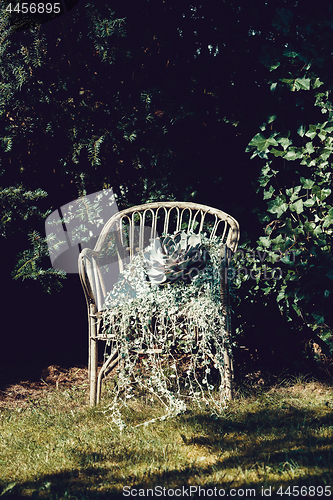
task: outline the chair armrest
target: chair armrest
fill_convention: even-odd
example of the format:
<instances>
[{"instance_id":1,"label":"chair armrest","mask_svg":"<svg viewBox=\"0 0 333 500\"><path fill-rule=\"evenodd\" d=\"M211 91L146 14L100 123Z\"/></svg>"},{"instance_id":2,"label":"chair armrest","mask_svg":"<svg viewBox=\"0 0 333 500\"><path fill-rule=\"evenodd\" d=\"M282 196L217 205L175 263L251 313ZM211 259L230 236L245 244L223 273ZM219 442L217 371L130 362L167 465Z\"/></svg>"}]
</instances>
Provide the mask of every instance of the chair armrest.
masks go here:
<instances>
[{"instance_id":1,"label":"chair armrest","mask_svg":"<svg viewBox=\"0 0 333 500\"><path fill-rule=\"evenodd\" d=\"M82 286L86 297L87 303L95 304L99 311L102 307L105 295L106 295L104 282L102 276L98 259L98 253L86 247L79 255L79 273Z\"/></svg>"}]
</instances>

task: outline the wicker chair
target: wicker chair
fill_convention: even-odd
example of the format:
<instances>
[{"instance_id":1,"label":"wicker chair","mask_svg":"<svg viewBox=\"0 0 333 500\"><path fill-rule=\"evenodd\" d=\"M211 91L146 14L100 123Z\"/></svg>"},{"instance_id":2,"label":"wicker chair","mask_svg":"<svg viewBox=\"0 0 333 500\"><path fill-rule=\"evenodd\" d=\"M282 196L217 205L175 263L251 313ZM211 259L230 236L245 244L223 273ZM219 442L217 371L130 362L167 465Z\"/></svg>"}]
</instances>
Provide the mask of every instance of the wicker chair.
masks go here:
<instances>
[{"instance_id":1,"label":"wicker chair","mask_svg":"<svg viewBox=\"0 0 333 500\"><path fill-rule=\"evenodd\" d=\"M221 267L225 268L221 273L221 291L222 309L226 319L226 332L228 337L231 328L227 273L225 271L229 264L232 253L236 251L240 234L238 222L234 218L220 210L203 205L187 202L157 202L133 207L119 212L111 217L104 227L96 243L94 250L85 248L79 255L79 273L87 304L89 331L89 360L88 367L90 386L90 404L94 405L99 402L103 375L118 363L117 353L111 353L98 374L98 342L108 340L101 328L101 309L107 290L102 270L103 262L103 252L108 245L111 237L115 240L115 257L114 262L117 267L117 274L123 270L125 262L131 261L136 253L140 252L148 245L151 238L181 230L192 230L197 233L206 232L211 239L214 235L222 235L221 256ZM232 399L232 385L233 373L232 360L229 352L226 348L224 356L226 386L225 391L227 399Z\"/></svg>"}]
</instances>

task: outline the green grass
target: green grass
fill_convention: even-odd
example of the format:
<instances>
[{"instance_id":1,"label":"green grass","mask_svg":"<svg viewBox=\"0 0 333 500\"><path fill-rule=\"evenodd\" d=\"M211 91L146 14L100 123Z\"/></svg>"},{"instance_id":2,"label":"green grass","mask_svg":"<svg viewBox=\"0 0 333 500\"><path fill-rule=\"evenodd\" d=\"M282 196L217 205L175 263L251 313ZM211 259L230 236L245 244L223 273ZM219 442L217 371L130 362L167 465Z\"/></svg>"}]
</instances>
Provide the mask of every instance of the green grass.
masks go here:
<instances>
[{"instance_id":1,"label":"green grass","mask_svg":"<svg viewBox=\"0 0 333 500\"><path fill-rule=\"evenodd\" d=\"M24 408L9 407L0 409L0 490L5 498L96 499L123 498L123 486L141 489L159 486L169 488L193 486L211 488L256 488L256 496L260 496L261 488L271 486L274 493L281 486L330 486L333 482L333 454L331 449L333 440L333 393L332 386L301 378L290 382L284 381L269 389L238 390L235 399L219 417L212 417L209 409L193 408L173 419L151 423L147 426L139 424L163 413L157 402L149 405L144 401L131 401L131 405L123 410L126 426L122 431L113 423L108 410L108 399L104 395L102 405L90 409L87 400L87 386L82 385L60 390L51 388ZM244 494L233 498L245 498Z\"/></svg>"}]
</instances>

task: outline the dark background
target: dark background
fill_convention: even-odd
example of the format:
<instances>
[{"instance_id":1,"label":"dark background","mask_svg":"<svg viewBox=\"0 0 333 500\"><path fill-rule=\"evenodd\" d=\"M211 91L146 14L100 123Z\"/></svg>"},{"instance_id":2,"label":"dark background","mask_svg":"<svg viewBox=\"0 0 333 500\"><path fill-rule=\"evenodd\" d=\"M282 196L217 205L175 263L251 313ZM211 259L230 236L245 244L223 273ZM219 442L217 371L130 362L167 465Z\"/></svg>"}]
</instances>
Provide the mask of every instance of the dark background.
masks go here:
<instances>
[{"instance_id":1,"label":"dark background","mask_svg":"<svg viewBox=\"0 0 333 500\"><path fill-rule=\"evenodd\" d=\"M209 1L202 5L185 2L161 1L113 1L96 3L96 23L109 14L108 5L117 17L126 19L127 37L116 36L107 43L115 49L107 63L101 61L98 47L88 35L89 29L85 15L86 2L65 2L67 11L51 20L39 20L48 43L47 62L34 70L30 86L25 86L16 98L29 109L15 115L16 123L22 123L24 113L30 114L35 125L32 135L23 132L16 135L16 147L8 154L1 151L2 187L21 182L31 190L42 188L49 195L37 203L41 210L54 210L78 197L78 174L84 171L87 194L98 191L106 185L111 186L118 195L118 209L158 199L171 199L193 201L221 209L239 220L243 242L256 240L263 230L255 211L265 210L266 204L256 192L256 180L264 163L258 158L251 160L245 149L263 121L276 112L281 125L299 120L303 112L300 96L282 99L270 92L268 70L260 61L265 45L285 45L284 32L273 31L272 24L277 7L290 7L290 2L219 2ZM86 305L78 275L68 275L62 290L49 295L42 292L39 281L14 281L11 274L17 261L17 254L28 246L27 232L31 227L44 235L44 221L35 219L33 223L21 221L7 239L1 239L2 336L0 362L4 366L33 368L37 370L50 364L71 365L87 363L87 328ZM277 373L284 369L294 372L315 370L316 366L304 349L304 332L290 336L289 327L281 318L275 300L266 306L243 303L241 313L248 321L243 338L238 339L235 351L236 376L258 370ZM80 163L71 162L73 140L66 133L73 118L83 136L109 134L100 149L101 163L94 166L87 152L80 153ZM16 32L12 36L13 44L24 40L26 27L36 21L32 18L23 22L13 17ZM150 114L154 117L152 126L146 119L147 109L141 99L143 91L151 94ZM306 19L325 14L319 4L306 10ZM39 102L39 94L49 90L55 97L51 104ZM295 17L302 18L304 5L296 2L292 5ZM137 135L134 142L124 141L124 132L136 129ZM74 98L75 109L61 105L69 96ZM52 137L45 133L48 120L55 124ZM2 127L9 126L3 117ZM218 47L216 57L211 53ZM86 107L80 105L86 98Z\"/></svg>"}]
</instances>

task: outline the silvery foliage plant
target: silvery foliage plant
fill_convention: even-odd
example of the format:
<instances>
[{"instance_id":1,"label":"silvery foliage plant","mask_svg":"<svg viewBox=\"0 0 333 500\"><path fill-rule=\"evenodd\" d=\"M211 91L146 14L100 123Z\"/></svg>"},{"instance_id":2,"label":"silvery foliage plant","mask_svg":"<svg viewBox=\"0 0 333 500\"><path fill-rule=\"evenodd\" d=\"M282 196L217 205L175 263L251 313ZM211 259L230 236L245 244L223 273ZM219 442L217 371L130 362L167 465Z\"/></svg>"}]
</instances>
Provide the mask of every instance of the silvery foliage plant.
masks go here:
<instances>
[{"instance_id":1,"label":"silvery foliage plant","mask_svg":"<svg viewBox=\"0 0 333 500\"><path fill-rule=\"evenodd\" d=\"M165 284L179 281L181 279L188 282L204 267L206 258L206 252L202 249L201 242L201 234L195 234L188 235L184 231L180 231L171 236L166 236L163 238L156 238L153 242L148 251L144 252L145 262L145 268L151 283L157 285Z\"/></svg>"},{"instance_id":2,"label":"silvery foliage plant","mask_svg":"<svg viewBox=\"0 0 333 500\"><path fill-rule=\"evenodd\" d=\"M191 280L176 279L165 283L162 275L156 282L156 275L149 274L149 265L147 270L147 260L153 261L156 257L156 241L152 241L150 246L143 253L138 255L125 267L112 291L107 294L102 312L104 333L110 337L107 344L111 351L118 350L121 362L118 366L115 386L113 390L114 399L110 407L114 409L117 400L125 404L130 400L143 394L149 394L151 399L161 401L166 409L163 419L183 412L186 408L185 397L200 403L210 404L218 411L224 408L224 375L223 356L225 327L220 297L220 257L221 241L219 237L215 237L211 240L203 234L200 240L188 237L186 247L184 243L182 258L185 263L191 256L185 256L189 242L196 243L191 247L196 247L197 255L204 256L204 262L198 262L197 272L192 272ZM176 261L175 248L169 252ZM164 240L164 245L171 244L170 240ZM174 243L176 247L178 238L175 234ZM148 254L152 251L152 259Z\"/></svg>"}]
</instances>

